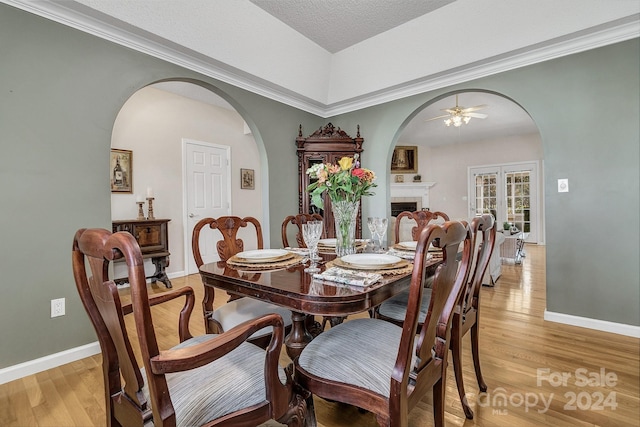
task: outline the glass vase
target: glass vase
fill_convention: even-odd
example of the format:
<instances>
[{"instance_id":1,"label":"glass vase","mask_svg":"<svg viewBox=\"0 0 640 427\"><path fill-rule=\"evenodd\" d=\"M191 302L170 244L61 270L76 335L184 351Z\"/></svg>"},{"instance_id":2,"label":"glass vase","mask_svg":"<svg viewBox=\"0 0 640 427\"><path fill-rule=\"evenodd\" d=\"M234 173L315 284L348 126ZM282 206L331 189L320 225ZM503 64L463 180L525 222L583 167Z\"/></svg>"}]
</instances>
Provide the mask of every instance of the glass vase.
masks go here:
<instances>
[{"instance_id":1,"label":"glass vase","mask_svg":"<svg viewBox=\"0 0 640 427\"><path fill-rule=\"evenodd\" d=\"M355 239L355 234L357 217L359 206L359 201L335 201L331 200L331 205L335 223L336 247L336 253L338 257L354 253L356 252Z\"/></svg>"}]
</instances>

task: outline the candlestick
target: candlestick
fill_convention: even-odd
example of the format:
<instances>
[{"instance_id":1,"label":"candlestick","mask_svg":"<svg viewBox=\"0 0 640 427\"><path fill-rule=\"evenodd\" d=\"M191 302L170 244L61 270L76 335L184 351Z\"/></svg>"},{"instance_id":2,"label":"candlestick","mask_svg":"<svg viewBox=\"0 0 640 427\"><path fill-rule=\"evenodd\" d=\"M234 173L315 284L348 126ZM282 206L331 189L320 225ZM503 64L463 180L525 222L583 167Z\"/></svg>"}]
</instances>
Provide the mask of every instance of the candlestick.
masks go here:
<instances>
[{"instance_id":1,"label":"candlestick","mask_svg":"<svg viewBox=\"0 0 640 427\"><path fill-rule=\"evenodd\" d=\"M140 220L144 220L145 218L143 209L144 201L140 201L136 202L138 206L138 215L137 219Z\"/></svg>"},{"instance_id":2,"label":"candlestick","mask_svg":"<svg viewBox=\"0 0 640 427\"><path fill-rule=\"evenodd\" d=\"M147 197L148 205L148 215L147 219L151 220L155 219L153 209L153 202L154 198L152 197Z\"/></svg>"},{"instance_id":3,"label":"candlestick","mask_svg":"<svg viewBox=\"0 0 640 427\"><path fill-rule=\"evenodd\" d=\"M147 187L147 199L152 198L154 197L154 193L152 188L151 187Z\"/></svg>"}]
</instances>

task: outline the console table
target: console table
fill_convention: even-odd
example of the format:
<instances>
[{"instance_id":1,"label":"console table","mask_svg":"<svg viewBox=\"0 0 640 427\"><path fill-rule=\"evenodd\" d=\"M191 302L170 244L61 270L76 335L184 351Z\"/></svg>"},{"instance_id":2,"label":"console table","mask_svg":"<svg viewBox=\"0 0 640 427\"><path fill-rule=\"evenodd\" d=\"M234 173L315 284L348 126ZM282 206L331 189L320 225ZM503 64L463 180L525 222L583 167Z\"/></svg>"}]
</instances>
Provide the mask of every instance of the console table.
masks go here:
<instances>
[{"instance_id":1,"label":"console table","mask_svg":"<svg viewBox=\"0 0 640 427\"><path fill-rule=\"evenodd\" d=\"M168 247L168 223L171 219L155 219L151 220L116 220L112 222L112 232L124 231L128 232L136 238L141 249L143 259L151 259L156 269L154 275L146 277L153 282L160 281L168 288L172 287L171 283L165 271L170 261ZM124 278L115 280L116 284L120 284L128 281L128 279Z\"/></svg>"}]
</instances>

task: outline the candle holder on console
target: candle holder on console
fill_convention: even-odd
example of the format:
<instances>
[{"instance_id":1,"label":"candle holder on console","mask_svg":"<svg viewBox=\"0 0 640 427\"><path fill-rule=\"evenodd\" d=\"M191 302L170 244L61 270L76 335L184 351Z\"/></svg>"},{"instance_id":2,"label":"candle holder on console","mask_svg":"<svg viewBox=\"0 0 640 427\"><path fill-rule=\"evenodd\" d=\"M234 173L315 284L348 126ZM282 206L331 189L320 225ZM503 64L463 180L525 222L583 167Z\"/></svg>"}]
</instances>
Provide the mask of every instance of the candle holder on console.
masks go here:
<instances>
[{"instance_id":1,"label":"candle holder on console","mask_svg":"<svg viewBox=\"0 0 640 427\"><path fill-rule=\"evenodd\" d=\"M148 205L148 215L147 219L151 220L155 219L153 209L153 202L154 198L152 197L147 197Z\"/></svg>"},{"instance_id":2,"label":"candle holder on console","mask_svg":"<svg viewBox=\"0 0 640 427\"><path fill-rule=\"evenodd\" d=\"M144 220L145 218L143 209L144 201L137 201L138 209L138 215L137 220Z\"/></svg>"}]
</instances>

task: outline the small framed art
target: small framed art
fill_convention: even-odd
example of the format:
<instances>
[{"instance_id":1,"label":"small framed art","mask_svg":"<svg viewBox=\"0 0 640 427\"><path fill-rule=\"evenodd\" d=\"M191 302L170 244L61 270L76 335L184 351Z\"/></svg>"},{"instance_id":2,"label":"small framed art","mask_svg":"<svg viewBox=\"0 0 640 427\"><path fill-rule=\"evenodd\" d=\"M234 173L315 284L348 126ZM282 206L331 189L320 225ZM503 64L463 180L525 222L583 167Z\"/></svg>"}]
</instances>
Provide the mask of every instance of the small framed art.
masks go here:
<instances>
[{"instance_id":1,"label":"small framed art","mask_svg":"<svg viewBox=\"0 0 640 427\"><path fill-rule=\"evenodd\" d=\"M241 169L241 189L247 189L254 190L255 188L255 181L254 170L252 169Z\"/></svg>"},{"instance_id":2,"label":"small framed art","mask_svg":"<svg viewBox=\"0 0 640 427\"><path fill-rule=\"evenodd\" d=\"M111 193L132 193L132 150L111 149L110 157L111 185Z\"/></svg>"}]
</instances>

